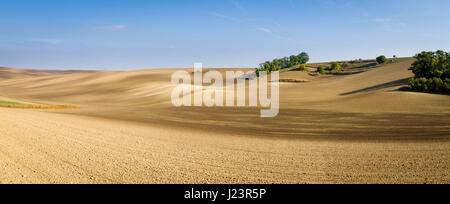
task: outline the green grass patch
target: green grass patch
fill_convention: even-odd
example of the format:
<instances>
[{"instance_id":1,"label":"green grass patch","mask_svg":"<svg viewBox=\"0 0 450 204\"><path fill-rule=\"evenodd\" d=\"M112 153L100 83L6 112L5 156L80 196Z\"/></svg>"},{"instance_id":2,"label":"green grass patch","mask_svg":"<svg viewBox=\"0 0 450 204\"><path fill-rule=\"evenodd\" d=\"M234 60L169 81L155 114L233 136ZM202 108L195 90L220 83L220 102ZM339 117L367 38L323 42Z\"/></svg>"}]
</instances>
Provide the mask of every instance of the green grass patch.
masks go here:
<instances>
[{"instance_id":1,"label":"green grass patch","mask_svg":"<svg viewBox=\"0 0 450 204\"><path fill-rule=\"evenodd\" d=\"M0 104L5 104L14 105L18 105L21 103L14 102L4 101L0 101Z\"/></svg>"}]
</instances>

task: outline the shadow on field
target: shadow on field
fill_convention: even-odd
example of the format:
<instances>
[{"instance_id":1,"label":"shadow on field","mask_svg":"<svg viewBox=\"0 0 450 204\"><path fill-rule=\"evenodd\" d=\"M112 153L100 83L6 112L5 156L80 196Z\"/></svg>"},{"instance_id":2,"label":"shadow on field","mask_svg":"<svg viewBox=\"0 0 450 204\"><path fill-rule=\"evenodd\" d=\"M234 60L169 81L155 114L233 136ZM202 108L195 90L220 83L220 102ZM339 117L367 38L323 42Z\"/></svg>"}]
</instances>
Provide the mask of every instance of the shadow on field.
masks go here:
<instances>
[{"instance_id":1,"label":"shadow on field","mask_svg":"<svg viewBox=\"0 0 450 204\"><path fill-rule=\"evenodd\" d=\"M350 92L348 92L340 94L342 96L352 95L355 94L359 93L372 91L381 89L393 87L397 86L406 85L408 82L410 78L406 78L404 79L398 80L391 82L386 83L374 86L362 89Z\"/></svg>"}]
</instances>

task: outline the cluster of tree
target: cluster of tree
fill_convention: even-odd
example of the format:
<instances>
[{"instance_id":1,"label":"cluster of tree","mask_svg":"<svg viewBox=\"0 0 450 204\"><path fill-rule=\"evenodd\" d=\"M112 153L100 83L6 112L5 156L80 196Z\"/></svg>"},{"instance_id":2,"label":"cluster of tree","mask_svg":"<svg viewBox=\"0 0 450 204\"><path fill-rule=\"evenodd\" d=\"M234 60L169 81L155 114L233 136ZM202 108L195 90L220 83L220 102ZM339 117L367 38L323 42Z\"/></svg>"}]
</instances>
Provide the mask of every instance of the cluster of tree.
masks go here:
<instances>
[{"instance_id":1,"label":"cluster of tree","mask_svg":"<svg viewBox=\"0 0 450 204\"><path fill-rule=\"evenodd\" d=\"M306 64L309 60L309 55L305 52L300 53L302 54L297 55L293 55L289 57L285 57L280 59L274 59L272 62L268 61L260 64L260 69L259 67L258 71L265 71L271 73L269 72L277 71L288 68L298 65Z\"/></svg>"},{"instance_id":2,"label":"cluster of tree","mask_svg":"<svg viewBox=\"0 0 450 204\"><path fill-rule=\"evenodd\" d=\"M415 56L416 60L412 65L410 69L416 76L409 81L409 87L413 90L432 92L449 92L450 82L450 53L440 50L436 52L423 52Z\"/></svg>"}]
</instances>

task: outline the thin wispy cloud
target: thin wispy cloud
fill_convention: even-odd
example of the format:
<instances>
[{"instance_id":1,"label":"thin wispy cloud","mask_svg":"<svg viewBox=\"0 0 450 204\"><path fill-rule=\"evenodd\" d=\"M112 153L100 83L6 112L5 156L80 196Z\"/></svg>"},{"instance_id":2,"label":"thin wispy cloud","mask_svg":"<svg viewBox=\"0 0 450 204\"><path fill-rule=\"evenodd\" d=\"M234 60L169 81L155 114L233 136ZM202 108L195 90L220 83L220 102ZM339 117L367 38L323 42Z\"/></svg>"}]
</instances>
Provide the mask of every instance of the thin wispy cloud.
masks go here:
<instances>
[{"instance_id":1,"label":"thin wispy cloud","mask_svg":"<svg viewBox=\"0 0 450 204\"><path fill-rule=\"evenodd\" d=\"M91 29L94 30L110 30L108 31L115 30L122 30L126 29L126 26L124 25L107 25L105 26L91 26Z\"/></svg>"},{"instance_id":2,"label":"thin wispy cloud","mask_svg":"<svg viewBox=\"0 0 450 204\"><path fill-rule=\"evenodd\" d=\"M390 22L393 20L389 18L373 18L372 21L375 22L381 22L379 23L386 22Z\"/></svg>"},{"instance_id":3,"label":"thin wispy cloud","mask_svg":"<svg viewBox=\"0 0 450 204\"><path fill-rule=\"evenodd\" d=\"M394 18L383 18L371 17L370 15L366 15L369 20L370 21L374 23L378 24L384 28L390 31L398 31L400 32L407 28L409 26L404 22L402 21L397 18L393 17Z\"/></svg>"},{"instance_id":4,"label":"thin wispy cloud","mask_svg":"<svg viewBox=\"0 0 450 204\"><path fill-rule=\"evenodd\" d=\"M231 0L231 2L234 6L234 7L242 12L247 12L247 9L241 5L238 1L239 0Z\"/></svg>"},{"instance_id":5,"label":"thin wispy cloud","mask_svg":"<svg viewBox=\"0 0 450 204\"><path fill-rule=\"evenodd\" d=\"M266 26L262 26L256 25L253 23L249 23L249 21L226 15L214 12L211 12L210 15L211 15L218 18L234 22L235 23L239 23L245 25L251 29L253 29L268 35L272 37L277 39L284 40L292 41L292 39L276 33L271 29Z\"/></svg>"},{"instance_id":6,"label":"thin wispy cloud","mask_svg":"<svg viewBox=\"0 0 450 204\"><path fill-rule=\"evenodd\" d=\"M381 27L383 29L390 31L402 32L409 26L397 16L394 16L380 17L376 15L371 14L366 8L362 8L349 1L342 3L343 2L338 2L335 0L320 0L324 5L335 7L339 9L344 7L344 8L353 10L360 15L362 20L369 24L374 24Z\"/></svg>"},{"instance_id":7,"label":"thin wispy cloud","mask_svg":"<svg viewBox=\"0 0 450 204\"><path fill-rule=\"evenodd\" d=\"M267 27L261 26L255 26L254 29L270 36L274 38L282 40L293 41L293 39L285 36L276 31L276 28L275 30Z\"/></svg>"},{"instance_id":8,"label":"thin wispy cloud","mask_svg":"<svg viewBox=\"0 0 450 204\"><path fill-rule=\"evenodd\" d=\"M267 33L271 34L274 32L272 30L267 28L261 27L256 27L256 31L257 30Z\"/></svg>"},{"instance_id":9,"label":"thin wispy cloud","mask_svg":"<svg viewBox=\"0 0 450 204\"><path fill-rule=\"evenodd\" d=\"M63 42L62 40L54 39L33 39L28 41L29 42L36 44L46 45L55 46L61 45Z\"/></svg>"},{"instance_id":10,"label":"thin wispy cloud","mask_svg":"<svg viewBox=\"0 0 450 204\"><path fill-rule=\"evenodd\" d=\"M231 21L238 22L242 22L242 21L234 17L225 15L219 13L213 12L212 12L209 14L215 17Z\"/></svg>"},{"instance_id":11,"label":"thin wispy cloud","mask_svg":"<svg viewBox=\"0 0 450 204\"><path fill-rule=\"evenodd\" d=\"M257 29L257 30L269 35L270 36L276 39L288 41L294 41L293 39L279 34L275 33L271 30L266 28L260 27L255 28Z\"/></svg>"}]
</instances>

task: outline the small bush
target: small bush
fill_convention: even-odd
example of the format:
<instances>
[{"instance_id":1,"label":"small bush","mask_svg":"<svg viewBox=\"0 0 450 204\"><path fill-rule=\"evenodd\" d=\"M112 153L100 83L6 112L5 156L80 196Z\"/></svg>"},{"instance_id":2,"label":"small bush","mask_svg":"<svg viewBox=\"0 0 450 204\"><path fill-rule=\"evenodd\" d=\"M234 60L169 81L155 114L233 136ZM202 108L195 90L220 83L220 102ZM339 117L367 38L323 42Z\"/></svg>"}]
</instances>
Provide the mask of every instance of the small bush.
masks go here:
<instances>
[{"instance_id":1,"label":"small bush","mask_svg":"<svg viewBox=\"0 0 450 204\"><path fill-rule=\"evenodd\" d=\"M301 71L305 71L306 69L306 65L305 64L301 64L299 67L300 72Z\"/></svg>"},{"instance_id":2,"label":"small bush","mask_svg":"<svg viewBox=\"0 0 450 204\"><path fill-rule=\"evenodd\" d=\"M379 64L383 64L387 62L387 58L384 56L380 56L376 58L376 60L378 63Z\"/></svg>"},{"instance_id":3,"label":"small bush","mask_svg":"<svg viewBox=\"0 0 450 204\"><path fill-rule=\"evenodd\" d=\"M321 66L317 68L317 73L321 74L325 73L325 68Z\"/></svg>"},{"instance_id":4,"label":"small bush","mask_svg":"<svg viewBox=\"0 0 450 204\"><path fill-rule=\"evenodd\" d=\"M336 71L340 71L341 67L339 63L335 62L331 64L331 70Z\"/></svg>"}]
</instances>

